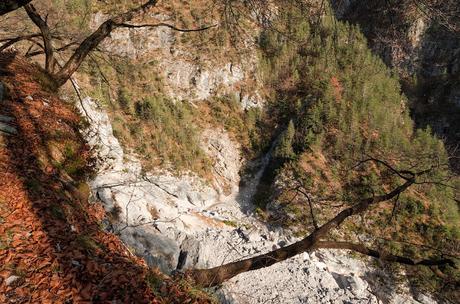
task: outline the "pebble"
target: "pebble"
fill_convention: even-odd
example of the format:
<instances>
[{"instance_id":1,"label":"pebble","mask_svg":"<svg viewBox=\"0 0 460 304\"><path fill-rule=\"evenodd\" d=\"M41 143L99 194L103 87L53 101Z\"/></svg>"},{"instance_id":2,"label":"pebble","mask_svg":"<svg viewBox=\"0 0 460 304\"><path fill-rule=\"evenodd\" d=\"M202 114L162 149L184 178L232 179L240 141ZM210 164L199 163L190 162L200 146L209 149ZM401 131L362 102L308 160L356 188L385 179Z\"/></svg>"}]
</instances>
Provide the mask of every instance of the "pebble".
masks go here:
<instances>
[{"instance_id":1,"label":"pebble","mask_svg":"<svg viewBox=\"0 0 460 304\"><path fill-rule=\"evenodd\" d=\"M73 266L80 267L81 265L78 261L74 260L72 260L71 263Z\"/></svg>"},{"instance_id":2,"label":"pebble","mask_svg":"<svg viewBox=\"0 0 460 304\"><path fill-rule=\"evenodd\" d=\"M15 282L20 279L20 277L15 275L12 275L8 277L5 281L5 285L8 286L12 285Z\"/></svg>"}]
</instances>

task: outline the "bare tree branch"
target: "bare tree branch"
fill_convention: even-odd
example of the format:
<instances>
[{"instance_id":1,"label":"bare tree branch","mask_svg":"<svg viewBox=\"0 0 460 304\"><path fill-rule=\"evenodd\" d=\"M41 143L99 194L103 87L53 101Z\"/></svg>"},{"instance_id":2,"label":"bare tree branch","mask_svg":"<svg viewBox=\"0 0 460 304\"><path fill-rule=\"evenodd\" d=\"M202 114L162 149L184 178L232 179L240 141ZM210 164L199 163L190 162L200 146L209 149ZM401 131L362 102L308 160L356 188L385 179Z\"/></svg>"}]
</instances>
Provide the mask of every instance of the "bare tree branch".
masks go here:
<instances>
[{"instance_id":1,"label":"bare tree branch","mask_svg":"<svg viewBox=\"0 0 460 304\"><path fill-rule=\"evenodd\" d=\"M122 23L116 25L120 27L131 28L143 28L147 27L151 28L160 27L165 27L175 30L173 31L184 32L197 32L207 30L209 29L217 26L217 24L207 26L198 28L188 29L179 28L173 25L166 23L146 24L141 24L137 25L133 24Z\"/></svg>"},{"instance_id":2,"label":"bare tree branch","mask_svg":"<svg viewBox=\"0 0 460 304\"><path fill-rule=\"evenodd\" d=\"M449 265L456 268L455 262L451 259L415 259L407 257L400 256L382 252L377 250L371 249L361 244L358 244L346 242L321 241L316 243L315 248L334 249L340 249L351 250L372 257L377 258L381 260L398 263L402 264L415 266L416 265L430 266Z\"/></svg>"},{"instance_id":3,"label":"bare tree branch","mask_svg":"<svg viewBox=\"0 0 460 304\"><path fill-rule=\"evenodd\" d=\"M18 42L25 40L27 40L31 41L32 38L40 37L42 35L37 33L38 34L33 34L15 37L13 38L8 38L0 40L0 42L5 42L0 48L0 52L4 51L4 50Z\"/></svg>"},{"instance_id":4,"label":"bare tree branch","mask_svg":"<svg viewBox=\"0 0 460 304\"><path fill-rule=\"evenodd\" d=\"M40 30L43 38L45 55L46 55L45 62L45 68L49 73L53 73L56 62L54 55L54 49L52 41L52 37L50 29L47 23L40 15L32 4L28 4L24 7L29 17Z\"/></svg>"},{"instance_id":5,"label":"bare tree branch","mask_svg":"<svg viewBox=\"0 0 460 304\"><path fill-rule=\"evenodd\" d=\"M403 179L408 180L414 177L415 173L411 171L407 170L398 170L385 161L371 157L368 158L363 160L362 160L352 167L352 169L356 168L367 162L372 162L383 165L387 168L392 172Z\"/></svg>"},{"instance_id":6,"label":"bare tree branch","mask_svg":"<svg viewBox=\"0 0 460 304\"><path fill-rule=\"evenodd\" d=\"M410 187L415 181L415 173L414 178L410 179L390 192L383 195L368 198L364 199L352 206L343 210L330 220L309 235L303 239L286 247L281 248L261 255L209 269L197 269L189 271L188 275L199 285L204 286L215 286L241 273L270 266L276 263L287 259L306 251L311 251L319 240L350 217L361 213L365 211L370 207L379 203L390 200ZM426 174L427 172L423 171L418 174Z\"/></svg>"},{"instance_id":7,"label":"bare tree branch","mask_svg":"<svg viewBox=\"0 0 460 304\"><path fill-rule=\"evenodd\" d=\"M59 52L64 51L74 46L78 45L78 43L76 42L71 42L61 47L55 49L55 52ZM45 51L43 50L38 50L36 51L27 53L26 56L27 57L33 57L39 55L45 54Z\"/></svg>"}]
</instances>

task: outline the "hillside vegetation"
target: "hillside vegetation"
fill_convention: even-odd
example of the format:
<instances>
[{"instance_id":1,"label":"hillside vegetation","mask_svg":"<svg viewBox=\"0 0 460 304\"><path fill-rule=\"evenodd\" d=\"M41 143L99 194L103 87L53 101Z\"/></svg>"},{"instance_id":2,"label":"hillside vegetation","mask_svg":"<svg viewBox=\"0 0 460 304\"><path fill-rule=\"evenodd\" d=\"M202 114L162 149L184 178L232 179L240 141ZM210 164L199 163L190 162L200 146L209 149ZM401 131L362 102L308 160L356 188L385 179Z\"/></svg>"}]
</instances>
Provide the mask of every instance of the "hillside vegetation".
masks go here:
<instances>
[{"instance_id":1,"label":"hillside vegetation","mask_svg":"<svg viewBox=\"0 0 460 304\"><path fill-rule=\"evenodd\" d=\"M239 28L232 27L209 2L174 0L161 5L152 20L165 19L181 28L194 28L215 24L220 26L193 33L173 32L163 36L158 48L130 50L129 42L117 46L116 32L89 55L76 74L80 86L87 95L98 101L110 115L114 133L128 153L141 158L143 170L196 175L210 182L214 177L214 160L202 148L202 132L209 129L225 129L242 148L241 155L247 165L241 177L250 176L258 159L269 160L252 201L257 216L270 227L283 228L290 236L303 237L315 231L330 218L363 199L381 196L399 187L402 181L414 180L414 184L391 201L384 200L332 231L331 241L344 240L361 243L389 254L428 260L439 256L453 258L458 265L460 242L459 179L449 167L454 163L443 139L434 135L428 123L419 128L413 122L408 102L396 73L371 51L360 27L336 20L330 7L318 11L315 0L299 6L297 1L275 1L281 9L257 30L249 17L238 11ZM106 231L103 220L105 213L101 206L88 204L89 189L84 187L93 172L91 152L79 132L87 124L70 104L56 97L45 72L12 53L1 60L1 80L8 89L8 99L0 114L15 116L19 136L2 139L0 154L3 178L0 195L0 258L5 263L0 271L34 283L16 290L6 285L4 291L22 299L46 280L53 292L49 299L64 302L72 297L81 301L123 299L129 302L180 303L184 302L207 303L213 300L181 279L173 280L146 266L144 262L132 255L116 236ZM81 40L97 27L96 20L139 5L137 1L35 1L43 13L49 5L50 27L66 37L56 38L56 49L63 48L74 39ZM182 98L168 79L163 70L177 59L204 70L227 62L232 75L235 66L253 64L248 54L256 54L255 70L259 75L238 79L230 91L217 86L206 99ZM399 274L407 273L412 286L451 299L458 298L459 271L451 262L438 267L383 266L392 268L396 281ZM260 80L264 103L262 107L242 108L243 88L255 88ZM37 31L30 22L16 29L14 24L27 17L19 10L4 20L12 35ZM45 265L34 259L29 270L14 250L25 247L24 254L40 256L43 246ZM21 228L21 218L34 219L37 226ZM130 29L127 36L152 34ZM32 248L27 242L29 234L40 247ZM68 85L60 93L71 96L74 90ZM16 47L26 52L29 46L26 40ZM414 178L418 172L430 172L420 180Z\"/></svg>"},{"instance_id":2,"label":"hillside vegetation","mask_svg":"<svg viewBox=\"0 0 460 304\"><path fill-rule=\"evenodd\" d=\"M279 136L272 161L259 188L255 203L260 207L261 214L274 223L281 222L301 235L314 228L306 195L315 202L313 208L318 222L327 218L337 205L355 203L359 198L382 194L396 184L399 177L393 175L389 167L377 162L363 163L359 161L371 158L378 159L398 170L420 170L431 167L436 163L445 164L430 176L430 180L401 195L395 202L374 210L362 218L362 222L348 222L345 234L352 238L356 237L355 233L366 235L379 246L391 252L400 253L415 250L408 243L423 244L455 254L458 247L460 234L458 207L455 200L457 181L448 168L448 155L442 141L432 134L430 129L415 129L397 77L384 63L367 48L366 40L357 27L338 21L330 14L318 20L294 8L283 12L275 22L275 30L264 31L259 40L262 51L261 64L270 96L267 108L273 126L280 125ZM433 254L420 246L413 253L421 257ZM434 275L429 272L425 274L436 280Z\"/></svg>"}]
</instances>

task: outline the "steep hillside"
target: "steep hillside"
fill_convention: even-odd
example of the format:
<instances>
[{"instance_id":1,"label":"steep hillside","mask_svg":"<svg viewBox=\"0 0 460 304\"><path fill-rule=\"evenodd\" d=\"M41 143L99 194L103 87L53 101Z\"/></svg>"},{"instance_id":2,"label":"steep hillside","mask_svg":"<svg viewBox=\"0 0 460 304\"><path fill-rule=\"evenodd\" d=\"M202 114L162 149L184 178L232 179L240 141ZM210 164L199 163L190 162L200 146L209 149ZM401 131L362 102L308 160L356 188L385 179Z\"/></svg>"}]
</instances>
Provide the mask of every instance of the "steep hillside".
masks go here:
<instances>
[{"instance_id":1,"label":"steep hillside","mask_svg":"<svg viewBox=\"0 0 460 304\"><path fill-rule=\"evenodd\" d=\"M443 32L410 10L398 26L411 40L400 53L382 51L388 40L398 44L406 40L385 31L385 17L378 33L364 17L354 20L355 7L373 12L371 1L362 7L353 1L337 1L332 8L323 1L276 0L264 11L267 1L160 1L151 11L124 27L115 28L88 56L70 81L54 94L53 72L45 73L38 66L44 61L40 35L22 9L2 18L1 40L25 34L32 36L13 45L17 53L1 52L0 79L7 91L0 111L1 145L0 220L0 258L4 263L0 288L19 302L41 295L51 301L118 301L130 303L209 303L212 299L183 278L194 278L225 303L447 303L459 298L460 215L458 205L460 181L452 167L456 162L449 148L456 140L455 109L458 65L456 37L443 33L443 52L434 44ZM58 67L75 51L75 46L113 15L139 5L143 1L34 0L36 6L52 30ZM32 268L19 261L26 253ZM44 247L32 246L31 238ZM384 33L386 41L375 42ZM422 95L428 103L417 103ZM46 264L40 258L47 253ZM353 20L352 25L339 19Z\"/></svg>"},{"instance_id":2,"label":"steep hillside","mask_svg":"<svg viewBox=\"0 0 460 304\"><path fill-rule=\"evenodd\" d=\"M156 270L147 268L144 262L132 254L126 246L121 243L117 236L102 229L104 211L100 204L89 204L89 189L85 182L87 177L92 174L92 153L79 132L86 125L73 105L44 90L40 81L44 79L39 69L13 53L3 53L0 62L2 94L0 118L0 303L72 303L120 301L126 303L182 303L193 300L200 303L209 303L205 296L193 295L187 287L171 280Z\"/></svg>"},{"instance_id":3,"label":"steep hillside","mask_svg":"<svg viewBox=\"0 0 460 304\"><path fill-rule=\"evenodd\" d=\"M359 25L368 39L369 45L375 53L382 57L385 63L397 71L402 81L403 89L410 101L411 113L419 127L431 126L438 136L446 138L449 145L453 151L460 141L460 130L458 122L460 118L460 92L458 88L460 83L460 63L459 59L460 45L460 7L457 1L400 1L393 3L386 1L375 0L362 3L358 1L332 1L337 14L340 19ZM457 169L458 162L452 162Z\"/></svg>"},{"instance_id":4,"label":"steep hillside","mask_svg":"<svg viewBox=\"0 0 460 304\"><path fill-rule=\"evenodd\" d=\"M274 30L263 31L260 41L264 53L262 67L272 95L268 105L269 116L282 131L275 147L272 160L265 173L255 201L269 221L280 222L301 235L310 230L329 217L335 207L347 202L351 204L361 197L378 195L396 183L399 177L390 172L393 168L417 170L431 166L438 161L444 164L449 163L449 157L441 140L432 135L430 129L415 129L411 119L406 97L402 94L398 80L382 61L367 49L367 42L358 28L338 21L332 15L326 15L320 22L304 18L309 15L300 10L293 9L280 15ZM348 222L346 231L340 231L336 237L343 238L343 233L353 240L356 232L369 237L377 246L386 248L391 252L402 252L409 250L421 255L427 254L423 248L409 249L404 242L421 243L437 248L444 248L453 255L459 243L459 213L455 199L459 188L445 188L435 181L444 179L458 183L448 167L443 165L421 185L399 196L395 202L368 212L362 222ZM377 159L376 163L369 165L363 164L362 159ZM420 270L421 277L427 276L443 284L431 274Z\"/></svg>"}]
</instances>

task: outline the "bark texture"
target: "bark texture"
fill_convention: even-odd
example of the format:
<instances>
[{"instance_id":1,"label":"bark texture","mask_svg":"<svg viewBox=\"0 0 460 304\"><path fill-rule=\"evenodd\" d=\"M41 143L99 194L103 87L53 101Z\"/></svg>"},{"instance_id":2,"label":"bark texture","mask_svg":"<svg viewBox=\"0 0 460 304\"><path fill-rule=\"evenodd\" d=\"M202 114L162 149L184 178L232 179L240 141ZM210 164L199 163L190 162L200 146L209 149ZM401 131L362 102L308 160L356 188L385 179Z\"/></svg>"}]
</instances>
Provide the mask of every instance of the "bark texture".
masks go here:
<instances>
[{"instance_id":1,"label":"bark texture","mask_svg":"<svg viewBox=\"0 0 460 304\"><path fill-rule=\"evenodd\" d=\"M49 27L44 19L40 15L32 4L28 4L24 7L29 17L38 28L39 28L43 38L44 44L44 49L46 57L45 58L45 68L49 73L53 73L54 69L56 63L54 55L54 49L52 41L52 35Z\"/></svg>"}]
</instances>

